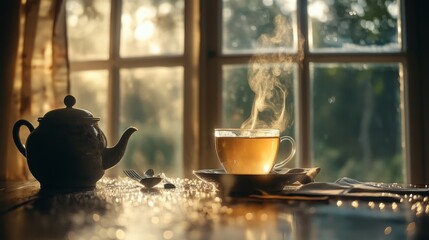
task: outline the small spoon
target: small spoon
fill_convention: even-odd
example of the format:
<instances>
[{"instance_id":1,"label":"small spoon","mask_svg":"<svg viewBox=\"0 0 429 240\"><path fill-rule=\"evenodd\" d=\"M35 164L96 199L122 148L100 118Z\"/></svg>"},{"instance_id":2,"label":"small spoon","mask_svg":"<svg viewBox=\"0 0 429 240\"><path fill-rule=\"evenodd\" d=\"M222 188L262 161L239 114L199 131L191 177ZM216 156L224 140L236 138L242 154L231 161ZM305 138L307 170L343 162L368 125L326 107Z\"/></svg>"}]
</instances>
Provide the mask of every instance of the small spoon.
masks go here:
<instances>
[{"instance_id":1,"label":"small spoon","mask_svg":"<svg viewBox=\"0 0 429 240\"><path fill-rule=\"evenodd\" d=\"M128 169L124 170L124 172L127 176L143 185L147 188L152 188L156 185L161 182L162 178L158 176L159 177L151 177L149 171L147 175L145 172L144 176L142 176L134 170L129 170Z\"/></svg>"},{"instance_id":2,"label":"small spoon","mask_svg":"<svg viewBox=\"0 0 429 240\"><path fill-rule=\"evenodd\" d=\"M152 169L148 169L144 174L143 178L140 181L140 183L144 185L147 188L152 188L158 184L162 181L162 178L158 176L154 176L154 170Z\"/></svg>"}]
</instances>

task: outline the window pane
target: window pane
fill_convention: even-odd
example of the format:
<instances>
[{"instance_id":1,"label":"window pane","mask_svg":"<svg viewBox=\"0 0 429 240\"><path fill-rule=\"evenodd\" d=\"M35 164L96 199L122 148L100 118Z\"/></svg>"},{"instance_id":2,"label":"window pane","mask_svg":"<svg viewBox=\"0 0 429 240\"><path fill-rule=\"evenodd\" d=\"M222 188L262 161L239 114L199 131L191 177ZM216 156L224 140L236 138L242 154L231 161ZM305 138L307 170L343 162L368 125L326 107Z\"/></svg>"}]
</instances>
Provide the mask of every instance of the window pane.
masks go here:
<instances>
[{"instance_id":1,"label":"window pane","mask_svg":"<svg viewBox=\"0 0 429 240\"><path fill-rule=\"evenodd\" d=\"M295 137L294 112L294 84L297 74L297 68L296 64L273 63L269 64L236 65L225 65L222 70L223 74L222 91L222 126L232 128L248 127L261 128L280 128L285 130L280 134ZM278 158L284 157L290 150L288 145L282 146L278 154ZM254 105L255 93L252 89L254 89L259 97L258 104ZM279 120L284 120L280 127L276 124ZM251 117L252 109L255 107L254 118ZM291 161L290 168L298 163ZM255 125L249 124L250 119L254 120ZM252 83L252 88L251 90L248 78ZM265 74L257 74L263 72ZM281 114L284 110L284 115Z\"/></svg>"},{"instance_id":2,"label":"window pane","mask_svg":"<svg viewBox=\"0 0 429 240\"><path fill-rule=\"evenodd\" d=\"M66 4L67 18L67 32L68 40L69 58L72 60L101 60L108 59L109 47L109 33L110 11L110 1L100 0L86 1L88 0L67 0Z\"/></svg>"},{"instance_id":3,"label":"window pane","mask_svg":"<svg viewBox=\"0 0 429 240\"><path fill-rule=\"evenodd\" d=\"M345 176L370 181L403 182L405 167L403 157L401 119L402 112L401 107L401 86L402 82L400 70L400 64L354 64L310 64L312 87L312 106L311 110L312 118L312 155L315 166L321 166L322 172L318 177L320 181L327 180L332 181Z\"/></svg>"},{"instance_id":4,"label":"window pane","mask_svg":"<svg viewBox=\"0 0 429 240\"><path fill-rule=\"evenodd\" d=\"M106 127L107 125L107 109L108 101L107 103L108 75L108 71L98 70L100 71L93 71L71 72L71 94L75 96L76 100L76 107L90 111L94 116L100 118L99 125L103 132L107 131Z\"/></svg>"},{"instance_id":5,"label":"window pane","mask_svg":"<svg viewBox=\"0 0 429 240\"><path fill-rule=\"evenodd\" d=\"M248 65L227 65L223 66L222 103L222 126L227 127L235 128L239 128L244 121L250 116L254 95L253 91L250 88L248 82Z\"/></svg>"},{"instance_id":6,"label":"window pane","mask_svg":"<svg viewBox=\"0 0 429 240\"><path fill-rule=\"evenodd\" d=\"M123 57L160 55L174 55L183 54L184 50L184 0L124 0L122 9L121 30L121 36L120 55Z\"/></svg>"},{"instance_id":7,"label":"window pane","mask_svg":"<svg viewBox=\"0 0 429 240\"><path fill-rule=\"evenodd\" d=\"M163 172L170 176L183 176L183 170L182 151L183 145L183 74L183 67L155 67L153 68L129 69L120 71L121 82L120 86L121 92L120 124L121 134L128 126L135 126L140 130L131 137L127 148L126 155L123 160L124 167L130 167L138 169L142 171L152 168L157 172Z\"/></svg>"},{"instance_id":8,"label":"window pane","mask_svg":"<svg viewBox=\"0 0 429 240\"><path fill-rule=\"evenodd\" d=\"M223 20L222 32L223 36L223 44L222 49L223 53L254 53L256 49L262 51L296 51L297 47L296 1L290 0L269 0L265 1L255 0L247 1L249 0L223 0L222 16Z\"/></svg>"},{"instance_id":9,"label":"window pane","mask_svg":"<svg viewBox=\"0 0 429 240\"><path fill-rule=\"evenodd\" d=\"M400 22L400 12L399 1L395 0L369 1L354 0L346 1L335 0L333 1L309 0L308 5L309 27L309 42L310 50L319 51L340 51L355 52L359 51L374 52L386 52L399 51L401 47Z\"/></svg>"}]
</instances>

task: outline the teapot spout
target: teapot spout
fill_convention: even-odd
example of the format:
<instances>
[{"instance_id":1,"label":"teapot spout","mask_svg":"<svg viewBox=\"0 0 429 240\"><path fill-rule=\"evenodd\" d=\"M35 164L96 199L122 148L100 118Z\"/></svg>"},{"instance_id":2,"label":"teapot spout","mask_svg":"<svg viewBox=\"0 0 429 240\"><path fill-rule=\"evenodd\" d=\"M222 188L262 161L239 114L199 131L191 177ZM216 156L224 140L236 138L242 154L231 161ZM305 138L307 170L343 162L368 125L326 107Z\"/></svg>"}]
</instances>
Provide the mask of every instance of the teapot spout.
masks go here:
<instances>
[{"instance_id":1,"label":"teapot spout","mask_svg":"<svg viewBox=\"0 0 429 240\"><path fill-rule=\"evenodd\" d=\"M114 147L110 148L106 148L103 152L102 157L102 161L103 169L107 169L112 167L118 163L124 155L127 144L130 137L136 130L137 132L137 128L133 127L129 127L123 134L118 142Z\"/></svg>"}]
</instances>

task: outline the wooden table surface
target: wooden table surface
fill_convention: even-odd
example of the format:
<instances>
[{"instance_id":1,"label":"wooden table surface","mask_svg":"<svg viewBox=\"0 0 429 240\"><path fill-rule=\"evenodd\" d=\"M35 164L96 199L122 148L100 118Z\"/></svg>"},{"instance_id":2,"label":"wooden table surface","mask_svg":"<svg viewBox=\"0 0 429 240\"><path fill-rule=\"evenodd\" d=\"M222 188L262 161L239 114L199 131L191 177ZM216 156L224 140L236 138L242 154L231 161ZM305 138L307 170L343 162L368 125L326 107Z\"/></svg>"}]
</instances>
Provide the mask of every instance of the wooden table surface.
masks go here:
<instances>
[{"instance_id":1,"label":"wooden table surface","mask_svg":"<svg viewBox=\"0 0 429 240\"><path fill-rule=\"evenodd\" d=\"M158 239L315 239L402 239L429 239L429 201L427 197L419 198L408 196L401 202L382 202L347 199L316 200L296 199L271 200L252 197L229 197L221 196L212 185L196 179L173 179L176 189L166 189L159 187L149 190L126 178L101 178L95 190L76 193L50 194L40 194L38 181L16 183L10 182L0 184L0 239Z\"/></svg>"}]
</instances>

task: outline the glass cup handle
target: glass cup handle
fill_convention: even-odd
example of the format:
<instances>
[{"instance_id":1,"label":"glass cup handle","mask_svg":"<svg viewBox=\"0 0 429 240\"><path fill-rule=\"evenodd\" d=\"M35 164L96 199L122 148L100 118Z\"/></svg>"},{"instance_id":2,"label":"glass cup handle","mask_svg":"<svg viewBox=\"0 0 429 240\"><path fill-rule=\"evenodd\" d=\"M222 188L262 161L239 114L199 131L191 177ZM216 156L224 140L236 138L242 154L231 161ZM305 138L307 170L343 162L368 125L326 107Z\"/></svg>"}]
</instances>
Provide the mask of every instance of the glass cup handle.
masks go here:
<instances>
[{"instance_id":1,"label":"glass cup handle","mask_svg":"<svg viewBox=\"0 0 429 240\"><path fill-rule=\"evenodd\" d=\"M294 156L296 152L296 146L295 142L293 138L289 136L283 136L281 137L280 138L280 143L281 143L286 140L290 142L291 146L291 151L289 155L282 161L274 165L274 169L278 169L281 168L287 164Z\"/></svg>"}]
</instances>

